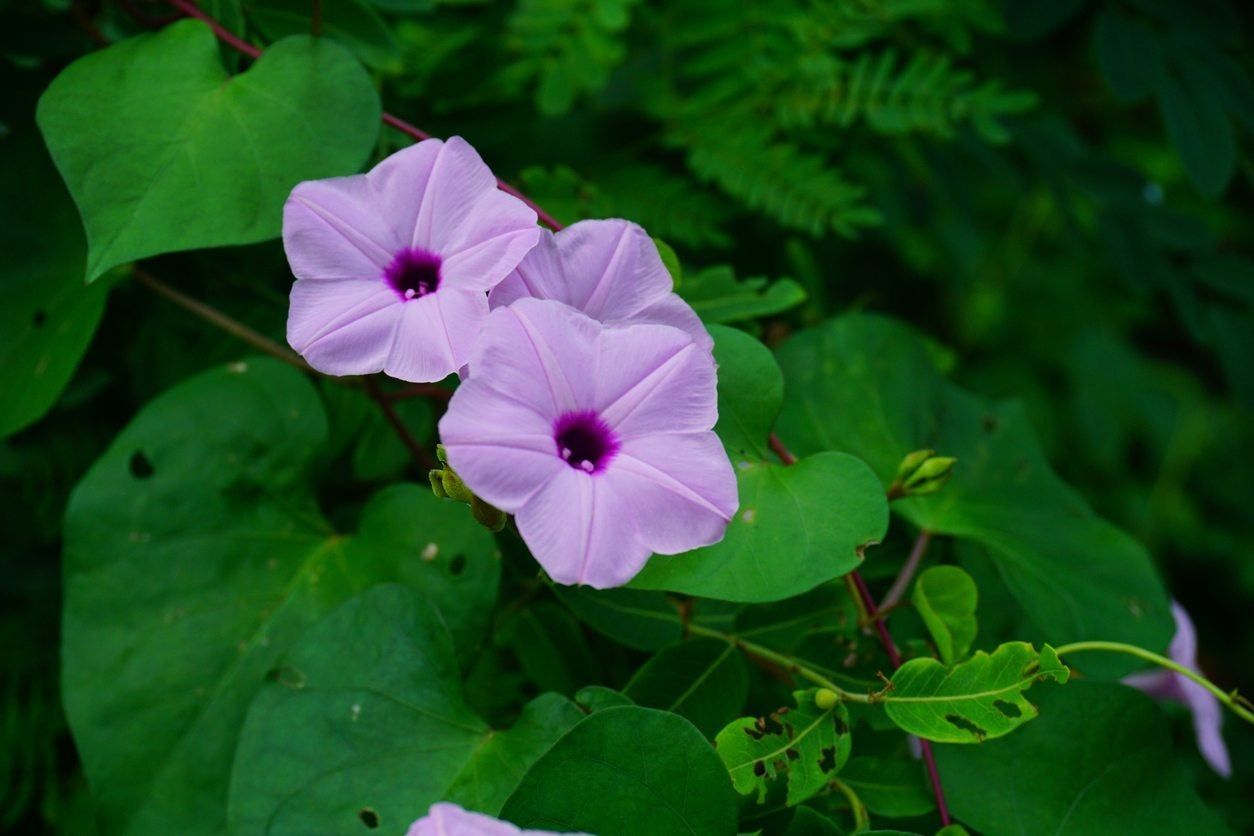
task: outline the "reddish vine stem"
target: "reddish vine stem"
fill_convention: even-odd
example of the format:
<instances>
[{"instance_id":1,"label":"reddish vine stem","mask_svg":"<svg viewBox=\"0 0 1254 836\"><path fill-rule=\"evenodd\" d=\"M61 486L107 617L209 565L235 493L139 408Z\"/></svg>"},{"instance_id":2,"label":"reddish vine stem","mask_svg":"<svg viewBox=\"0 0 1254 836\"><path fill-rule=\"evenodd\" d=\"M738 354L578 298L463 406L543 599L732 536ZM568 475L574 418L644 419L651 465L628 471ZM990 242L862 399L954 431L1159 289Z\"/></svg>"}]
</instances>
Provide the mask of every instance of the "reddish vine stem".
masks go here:
<instances>
[{"instance_id":1,"label":"reddish vine stem","mask_svg":"<svg viewBox=\"0 0 1254 836\"><path fill-rule=\"evenodd\" d=\"M902 662L900 653L863 577L856 570L851 573L850 578L869 622L873 625L894 669L900 668ZM942 824L948 826L952 821L947 805L936 761L929 741L920 738L921 749ZM771 433L767 443L785 465L791 465L798 460L775 433ZM926 548L926 539L922 548ZM922 549L918 558L922 558Z\"/></svg>"},{"instance_id":2,"label":"reddish vine stem","mask_svg":"<svg viewBox=\"0 0 1254 836\"><path fill-rule=\"evenodd\" d=\"M241 53L255 60L261 56L262 50L235 35L215 19L203 11L190 0L166 0L169 4L184 14L207 23L221 41ZM536 212L540 221L554 231L560 231L564 226L534 201L504 180L497 178L498 188L519 199ZM430 134L390 113L382 112L381 119L384 123L418 141L432 138ZM314 34L318 34L321 28L321 0L314 0Z\"/></svg>"},{"instance_id":3,"label":"reddish vine stem","mask_svg":"<svg viewBox=\"0 0 1254 836\"><path fill-rule=\"evenodd\" d=\"M363 382L365 392L375 401L383 415L398 437L414 459L426 470L437 469L439 466L429 453L413 436L396 410L387 394L383 392L376 381L369 377L364 377Z\"/></svg>"},{"instance_id":4,"label":"reddish vine stem","mask_svg":"<svg viewBox=\"0 0 1254 836\"><path fill-rule=\"evenodd\" d=\"M881 610L892 607L902 600L911 581L921 563L933 536L931 531L923 529L919 534L904 565L881 603Z\"/></svg>"}]
</instances>

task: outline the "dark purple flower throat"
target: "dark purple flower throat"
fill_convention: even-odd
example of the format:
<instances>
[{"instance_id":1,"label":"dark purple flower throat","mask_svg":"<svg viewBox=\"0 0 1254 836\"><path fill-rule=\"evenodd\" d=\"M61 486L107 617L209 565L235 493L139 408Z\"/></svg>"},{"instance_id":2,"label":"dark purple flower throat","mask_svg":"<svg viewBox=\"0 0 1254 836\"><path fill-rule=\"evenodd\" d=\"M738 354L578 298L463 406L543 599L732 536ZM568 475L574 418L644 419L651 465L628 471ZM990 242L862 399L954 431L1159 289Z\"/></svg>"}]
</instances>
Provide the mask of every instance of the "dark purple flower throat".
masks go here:
<instances>
[{"instance_id":1,"label":"dark purple flower throat","mask_svg":"<svg viewBox=\"0 0 1254 836\"><path fill-rule=\"evenodd\" d=\"M620 448L620 443L610 427L592 410L565 413L554 423L554 437L558 455L572 467L594 474L603 470L613 458Z\"/></svg>"},{"instance_id":2,"label":"dark purple flower throat","mask_svg":"<svg viewBox=\"0 0 1254 836\"><path fill-rule=\"evenodd\" d=\"M442 261L439 255L420 248L413 247L399 250L384 271L384 279L403 301L418 298L434 292L438 289L441 279L440 272Z\"/></svg>"}]
</instances>

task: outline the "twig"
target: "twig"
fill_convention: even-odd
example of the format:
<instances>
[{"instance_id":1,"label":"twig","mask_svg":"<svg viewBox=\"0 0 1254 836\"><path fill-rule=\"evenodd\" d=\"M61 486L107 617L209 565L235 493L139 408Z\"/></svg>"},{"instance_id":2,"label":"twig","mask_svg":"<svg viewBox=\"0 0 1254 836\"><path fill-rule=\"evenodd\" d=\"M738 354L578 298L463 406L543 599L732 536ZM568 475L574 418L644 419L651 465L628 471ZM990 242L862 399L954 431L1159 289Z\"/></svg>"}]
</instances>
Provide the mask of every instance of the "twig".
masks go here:
<instances>
[{"instance_id":1,"label":"twig","mask_svg":"<svg viewBox=\"0 0 1254 836\"><path fill-rule=\"evenodd\" d=\"M895 606L901 601L925 554L933 536L932 532L922 529L919 534L905 562L880 605L881 611Z\"/></svg>"},{"instance_id":2,"label":"twig","mask_svg":"<svg viewBox=\"0 0 1254 836\"><path fill-rule=\"evenodd\" d=\"M867 622L873 625L894 669L901 666L901 656L866 584L860 573L855 570L847 576L849 584L856 593L855 599L866 616ZM923 758L926 764L938 810L943 825L948 826L952 821L947 805L934 755L929 741L920 738ZM797 462L796 457L775 433L771 433L768 439L769 446L786 466ZM919 553L915 563L922 559L922 552L926 547L926 539L921 549L916 541L916 549Z\"/></svg>"},{"instance_id":3,"label":"twig","mask_svg":"<svg viewBox=\"0 0 1254 836\"><path fill-rule=\"evenodd\" d=\"M856 570L850 575L866 610L873 619L881 642L889 656L894 669L899 668L901 664L901 656L893 641L885 622L877 617L878 609L864 580ZM947 805L935 757L929 741L919 737L923 760L926 765L939 814L943 825L948 826L952 821Z\"/></svg>"},{"instance_id":4,"label":"twig","mask_svg":"<svg viewBox=\"0 0 1254 836\"><path fill-rule=\"evenodd\" d=\"M428 451L420 445L407 428L388 397L372 378L366 377L363 381L365 391L376 403L384 416L398 437L416 462L425 470L431 470L440 467Z\"/></svg>"},{"instance_id":5,"label":"twig","mask_svg":"<svg viewBox=\"0 0 1254 836\"><path fill-rule=\"evenodd\" d=\"M139 266L132 266L132 272L138 280L163 297L264 353L308 373L315 371L299 355L213 307L187 295L158 279Z\"/></svg>"}]
</instances>

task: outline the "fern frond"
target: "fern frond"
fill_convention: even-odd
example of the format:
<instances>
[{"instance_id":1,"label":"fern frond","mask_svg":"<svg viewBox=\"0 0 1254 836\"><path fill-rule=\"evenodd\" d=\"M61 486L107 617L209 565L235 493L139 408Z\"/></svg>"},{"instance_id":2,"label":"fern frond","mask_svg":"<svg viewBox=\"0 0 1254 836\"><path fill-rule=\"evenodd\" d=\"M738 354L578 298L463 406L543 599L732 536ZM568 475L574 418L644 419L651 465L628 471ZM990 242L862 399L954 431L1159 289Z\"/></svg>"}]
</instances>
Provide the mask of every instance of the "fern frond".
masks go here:
<instances>
[{"instance_id":1,"label":"fern frond","mask_svg":"<svg viewBox=\"0 0 1254 836\"><path fill-rule=\"evenodd\" d=\"M611 71L621 63L627 51L621 39L630 24L632 7L640 0L521 0L508 22L508 47L519 56L502 74L506 86L536 83L535 101L538 109L547 116L567 113L580 93L598 93L607 83Z\"/></svg>"},{"instance_id":2,"label":"fern frond","mask_svg":"<svg viewBox=\"0 0 1254 836\"><path fill-rule=\"evenodd\" d=\"M792 143L774 138L762 131L740 128L726 123L715 128L707 126L686 133L677 140L686 148L688 164L698 179L714 183L752 208L766 213L785 226L819 235L829 230L854 238L860 229L879 223L879 212L863 204L865 189L847 180L824 156L809 152Z\"/></svg>"}]
</instances>

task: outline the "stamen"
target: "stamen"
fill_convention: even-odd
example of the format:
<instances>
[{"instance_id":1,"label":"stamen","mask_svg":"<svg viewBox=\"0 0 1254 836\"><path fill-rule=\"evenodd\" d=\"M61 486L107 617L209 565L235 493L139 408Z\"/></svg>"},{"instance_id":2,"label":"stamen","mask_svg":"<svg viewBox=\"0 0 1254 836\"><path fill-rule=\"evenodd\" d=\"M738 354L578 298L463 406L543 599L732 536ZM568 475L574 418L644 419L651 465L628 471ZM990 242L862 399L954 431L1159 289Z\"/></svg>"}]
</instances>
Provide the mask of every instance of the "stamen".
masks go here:
<instances>
[{"instance_id":1,"label":"stamen","mask_svg":"<svg viewBox=\"0 0 1254 836\"><path fill-rule=\"evenodd\" d=\"M405 248L396 253L392 261L384 271L383 279L397 294L404 302L427 295L436 291L440 285L442 260L439 255L420 248Z\"/></svg>"},{"instance_id":2,"label":"stamen","mask_svg":"<svg viewBox=\"0 0 1254 836\"><path fill-rule=\"evenodd\" d=\"M571 466L589 474L601 473L619 450L620 444L611 427L594 411L586 410L564 414L554 423L554 438L557 454Z\"/></svg>"}]
</instances>

